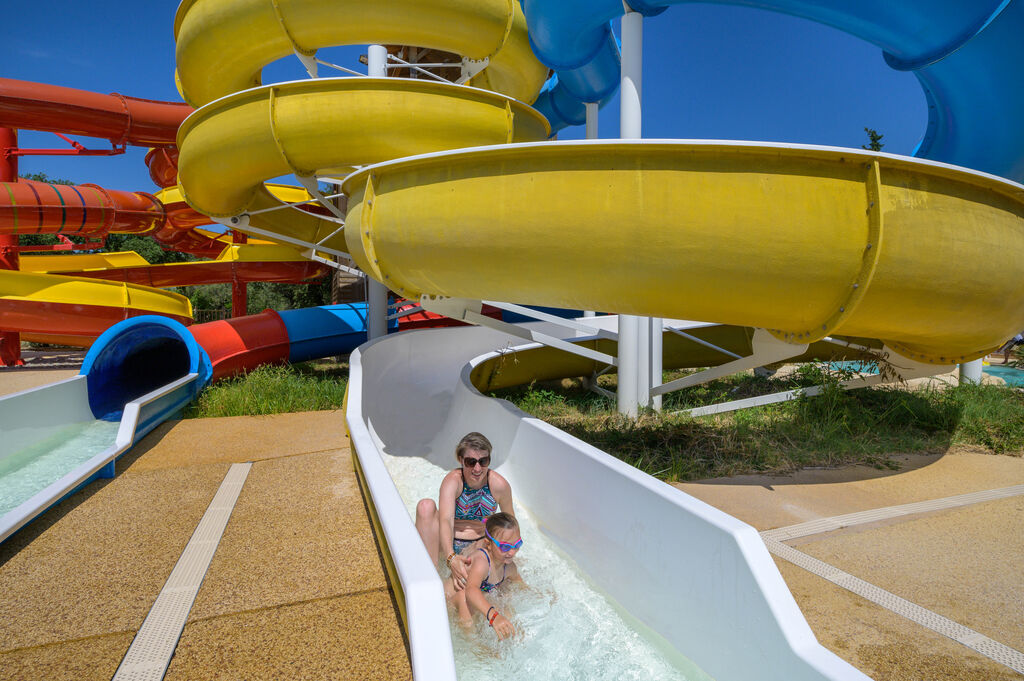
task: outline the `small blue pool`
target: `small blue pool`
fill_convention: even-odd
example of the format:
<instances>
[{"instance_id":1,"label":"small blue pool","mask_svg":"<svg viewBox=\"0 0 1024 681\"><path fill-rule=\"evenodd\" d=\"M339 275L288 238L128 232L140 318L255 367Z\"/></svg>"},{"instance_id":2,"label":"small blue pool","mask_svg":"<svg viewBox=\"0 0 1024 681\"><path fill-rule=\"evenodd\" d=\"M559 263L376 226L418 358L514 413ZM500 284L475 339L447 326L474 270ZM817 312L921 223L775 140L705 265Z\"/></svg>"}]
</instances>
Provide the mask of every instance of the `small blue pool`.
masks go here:
<instances>
[{"instance_id":1,"label":"small blue pool","mask_svg":"<svg viewBox=\"0 0 1024 681\"><path fill-rule=\"evenodd\" d=\"M1024 370L1018 369L1012 366L1000 365L983 366L983 372L1004 379L1007 385L1024 387Z\"/></svg>"}]
</instances>

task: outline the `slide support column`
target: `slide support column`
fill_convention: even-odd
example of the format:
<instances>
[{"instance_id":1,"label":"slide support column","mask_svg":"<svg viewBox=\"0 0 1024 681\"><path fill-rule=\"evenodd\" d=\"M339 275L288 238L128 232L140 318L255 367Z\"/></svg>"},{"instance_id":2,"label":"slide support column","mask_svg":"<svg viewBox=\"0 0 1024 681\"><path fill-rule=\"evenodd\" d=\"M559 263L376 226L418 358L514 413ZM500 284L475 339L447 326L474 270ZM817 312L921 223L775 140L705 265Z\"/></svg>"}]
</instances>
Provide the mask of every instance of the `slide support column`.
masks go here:
<instances>
[{"instance_id":1,"label":"slide support column","mask_svg":"<svg viewBox=\"0 0 1024 681\"><path fill-rule=\"evenodd\" d=\"M17 130L0 126L0 182L16 182L18 178L18 157L11 152L17 148ZM21 356L20 341L20 334L15 332L6 332L0 329L0 366L19 366L25 364ZM0 269L16 271L20 269L19 242L18 235L0 235Z\"/></svg>"},{"instance_id":2,"label":"slide support column","mask_svg":"<svg viewBox=\"0 0 1024 681\"><path fill-rule=\"evenodd\" d=\"M979 385L982 381L982 375L983 359L979 359L959 365L959 376L961 384L971 383Z\"/></svg>"},{"instance_id":3,"label":"slide support column","mask_svg":"<svg viewBox=\"0 0 1024 681\"><path fill-rule=\"evenodd\" d=\"M660 399L656 402L651 396L651 387L661 384L661 320L627 315L619 315L619 368L617 402L618 411L629 416L636 416L641 406L649 408L660 406ZM628 8L622 19L622 76L620 92L620 138L625 139L642 139L642 71L643 15Z\"/></svg>"},{"instance_id":4,"label":"slide support column","mask_svg":"<svg viewBox=\"0 0 1024 681\"><path fill-rule=\"evenodd\" d=\"M586 109L586 139L597 139L599 136L598 132L599 128L598 120L599 104L595 102L585 104ZM583 312L583 317L596 317L596 312L591 310L587 310Z\"/></svg>"},{"instance_id":5,"label":"slide support column","mask_svg":"<svg viewBox=\"0 0 1024 681\"><path fill-rule=\"evenodd\" d=\"M232 293L232 309L231 314L232 318L242 317L247 315L248 300L248 292L247 283L238 279L237 272L233 272ZM233 231L232 236L233 243L238 244L243 244L247 243L247 236L243 233L237 231Z\"/></svg>"},{"instance_id":6,"label":"slide support column","mask_svg":"<svg viewBox=\"0 0 1024 681\"><path fill-rule=\"evenodd\" d=\"M371 340L387 335L388 300L388 287L367 276L367 339ZM378 78L387 77L387 48L382 45L369 45L367 54L368 76Z\"/></svg>"}]
</instances>

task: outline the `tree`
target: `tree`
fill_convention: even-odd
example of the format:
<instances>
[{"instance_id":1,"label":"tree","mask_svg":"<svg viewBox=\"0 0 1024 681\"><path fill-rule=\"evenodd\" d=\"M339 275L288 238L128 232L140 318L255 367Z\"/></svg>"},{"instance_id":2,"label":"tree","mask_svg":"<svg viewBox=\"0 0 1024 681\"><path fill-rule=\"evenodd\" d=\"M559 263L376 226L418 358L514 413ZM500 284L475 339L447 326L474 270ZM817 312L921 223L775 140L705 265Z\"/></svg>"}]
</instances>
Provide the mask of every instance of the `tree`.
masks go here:
<instances>
[{"instance_id":1,"label":"tree","mask_svg":"<svg viewBox=\"0 0 1024 681\"><path fill-rule=\"evenodd\" d=\"M884 136L873 129L866 127L864 129L869 139L869 145L862 145L863 149L874 151L881 151L884 145L881 141Z\"/></svg>"}]
</instances>

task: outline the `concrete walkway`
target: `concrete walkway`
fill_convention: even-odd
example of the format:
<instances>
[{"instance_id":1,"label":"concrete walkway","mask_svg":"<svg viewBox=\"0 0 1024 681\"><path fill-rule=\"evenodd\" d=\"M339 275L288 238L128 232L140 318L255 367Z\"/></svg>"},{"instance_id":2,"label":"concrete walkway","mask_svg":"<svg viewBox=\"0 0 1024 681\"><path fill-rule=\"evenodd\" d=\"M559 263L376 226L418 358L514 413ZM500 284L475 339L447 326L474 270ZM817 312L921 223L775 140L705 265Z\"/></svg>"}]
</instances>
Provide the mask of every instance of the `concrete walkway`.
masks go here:
<instances>
[{"instance_id":1,"label":"concrete walkway","mask_svg":"<svg viewBox=\"0 0 1024 681\"><path fill-rule=\"evenodd\" d=\"M407 651L387 579L352 466L339 411L259 417L194 420L164 423L119 463L117 478L97 482L60 504L0 548L0 679L105 680L112 676L232 462L254 462L201 587L167 673L166 679L403 679L411 677Z\"/></svg>"},{"instance_id":2,"label":"concrete walkway","mask_svg":"<svg viewBox=\"0 0 1024 681\"><path fill-rule=\"evenodd\" d=\"M158 428L118 464L118 477L90 484L0 547L0 679L108 679L112 676L232 462L255 462L195 601L166 679L411 678L408 655L384 569L354 474L339 411L171 422ZM1024 495L872 522L785 541L787 545L1019 651L1024 649L1024 531ZM899 472L863 467L804 471L788 476L744 476L682 484L677 487L765 531L850 513L1024 484L1024 458L959 450L940 456L903 456ZM878 681L1009 681L1022 676L962 645L778 557L776 563L819 641ZM0 395L76 375L75 367L40 371L10 370L0 373Z\"/></svg>"},{"instance_id":3,"label":"concrete walkway","mask_svg":"<svg viewBox=\"0 0 1024 681\"><path fill-rule=\"evenodd\" d=\"M1021 569L1024 559L1024 495L866 523L786 541L799 551L1019 651L1024 651L1024 582ZM747 522L762 531L828 517L1024 484L1024 459L962 449L939 456L898 456L902 469L896 472L858 466L827 470L805 470L789 476L742 476L676 485L680 489ZM977 652L777 556L776 563L819 641L877 681L1020 680L1021 675Z\"/></svg>"}]
</instances>

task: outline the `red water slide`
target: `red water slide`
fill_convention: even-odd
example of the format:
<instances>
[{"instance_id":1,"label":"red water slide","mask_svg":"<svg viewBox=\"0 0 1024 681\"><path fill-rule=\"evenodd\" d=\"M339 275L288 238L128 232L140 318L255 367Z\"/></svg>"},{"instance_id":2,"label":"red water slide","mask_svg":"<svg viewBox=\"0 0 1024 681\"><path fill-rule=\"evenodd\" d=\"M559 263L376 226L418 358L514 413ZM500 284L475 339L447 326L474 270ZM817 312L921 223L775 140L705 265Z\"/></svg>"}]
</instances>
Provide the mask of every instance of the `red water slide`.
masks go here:
<instances>
[{"instance_id":1,"label":"red water slide","mask_svg":"<svg viewBox=\"0 0 1024 681\"><path fill-rule=\"evenodd\" d=\"M6 127L82 135L110 140L115 145L127 144L152 147L174 147L178 126L193 110L191 106L181 103L155 101L125 96L115 93L106 95L65 87L4 78L0 78L0 124Z\"/></svg>"},{"instance_id":2,"label":"red water slide","mask_svg":"<svg viewBox=\"0 0 1024 681\"><path fill-rule=\"evenodd\" d=\"M163 188L176 184L176 137L178 126L194 109L183 103L161 102L114 94L105 95L66 87L0 78L0 130L10 134L0 139L0 163L8 162L0 183L0 268L19 270L17 235L43 233L101 238L112 232L150 235L167 248L209 258L218 256L232 240L197 228L211 222L181 201L165 204L150 193L108 190L92 184L70 186L17 180L17 157L28 154L118 154L126 144L154 147L146 157L154 181ZM134 267L123 272L77 271L76 275L163 286L231 281L244 310L244 282L257 280L304 282L323 274L325 267L313 262L225 262L206 265ZM14 130L19 128L108 139L116 149L98 152L71 141L74 150L19 150ZM0 365L20 362L17 333L0 333ZM42 313L49 325L46 330L58 334L73 322L53 314L52 306ZM32 314L40 314L39 301L19 305L32 307ZM9 332L20 327L6 323ZM110 311L123 316L124 310Z\"/></svg>"}]
</instances>

